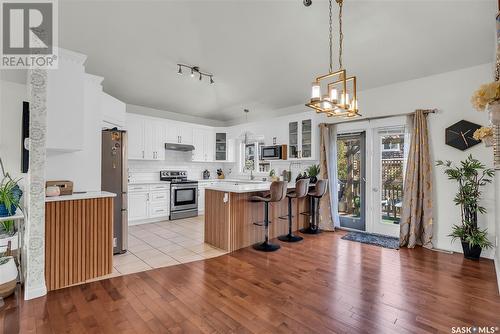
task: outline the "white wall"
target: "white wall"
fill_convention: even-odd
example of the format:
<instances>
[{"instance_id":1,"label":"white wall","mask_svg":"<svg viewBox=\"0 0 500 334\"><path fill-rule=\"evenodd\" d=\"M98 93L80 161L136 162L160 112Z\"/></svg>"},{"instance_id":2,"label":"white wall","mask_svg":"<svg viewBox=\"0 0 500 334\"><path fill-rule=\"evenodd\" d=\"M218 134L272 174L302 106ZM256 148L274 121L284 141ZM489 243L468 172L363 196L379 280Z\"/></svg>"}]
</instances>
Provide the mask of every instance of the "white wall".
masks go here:
<instances>
[{"instance_id":1,"label":"white wall","mask_svg":"<svg viewBox=\"0 0 500 334\"><path fill-rule=\"evenodd\" d=\"M27 90L26 85L22 84L5 81L0 81L0 157L2 158L6 172L9 172L13 178L25 177L27 175L21 173L21 155L22 121L22 102L27 100Z\"/></svg>"},{"instance_id":2,"label":"white wall","mask_svg":"<svg viewBox=\"0 0 500 334\"><path fill-rule=\"evenodd\" d=\"M364 115L370 117L410 112L420 108L439 108L439 114L429 116L429 122L431 157L433 161L438 159L459 162L471 154L489 167L493 167L493 157L492 148L487 148L482 144L476 146L463 152L445 144L445 128L463 119L483 125L488 125L488 117L486 113L475 112L470 103L470 98L473 92L482 84L493 80L493 64L482 65L446 73L360 92L360 107ZM450 232L452 225L460 223L459 208L454 205L453 198L457 188L455 183L450 181L443 175L442 170L435 168L433 177L434 183L434 246L440 249L461 251L461 245L457 242L451 244L451 238L447 236ZM479 225L483 228L488 228L490 240L495 241L495 223L494 186L485 186L483 203L489 213L479 217ZM484 256L493 257L494 251L485 251Z\"/></svg>"},{"instance_id":3,"label":"white wall","mask_svg":"<svg viewBox=\"0 0 500 334\"><path fill-rule=\"evenodd\" d=\"M84 86L84 117L83 126L84 128L83 149L79 151L66 153L56 152L51 151L47 153L46 170L46 180L71 180L74 184L74 191L97 191L101 190L101 133L102 118L101 103L102 88L100 84L102 78L93 76L86 74Z\"/></svg>"}]
</instances>

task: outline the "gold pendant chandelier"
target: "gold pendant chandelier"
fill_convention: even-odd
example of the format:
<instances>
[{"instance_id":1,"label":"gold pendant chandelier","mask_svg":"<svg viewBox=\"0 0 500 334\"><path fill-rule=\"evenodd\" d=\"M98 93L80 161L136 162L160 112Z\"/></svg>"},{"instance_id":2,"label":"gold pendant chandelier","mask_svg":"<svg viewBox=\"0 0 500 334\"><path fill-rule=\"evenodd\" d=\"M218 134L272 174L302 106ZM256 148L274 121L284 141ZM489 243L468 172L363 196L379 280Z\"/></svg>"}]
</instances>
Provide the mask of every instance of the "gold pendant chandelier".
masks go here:
<instances>
[{"instance_id":1,"label":"gold pendant chandelier","mask_svg":"<svg viewBox=\"0 0 500 334\"><path fill-rule=\"evenodd\" d=\"M340 117L353 117L360 116L358 106L356 82L356 77L352 76L348 77L346 71L343 67L342 59L343 47L342 14L343 0L335 0L339 6L339 70L333 72L332 19L332 0L329 0L329 48L330 56L329 73L316 78L312 85L311 97L310 102L305 105L313 109L318 113L324 113L329 117L335 116ZM322 95L322 86L327 89L327 94Z\"/></svg>"}]
</instances>

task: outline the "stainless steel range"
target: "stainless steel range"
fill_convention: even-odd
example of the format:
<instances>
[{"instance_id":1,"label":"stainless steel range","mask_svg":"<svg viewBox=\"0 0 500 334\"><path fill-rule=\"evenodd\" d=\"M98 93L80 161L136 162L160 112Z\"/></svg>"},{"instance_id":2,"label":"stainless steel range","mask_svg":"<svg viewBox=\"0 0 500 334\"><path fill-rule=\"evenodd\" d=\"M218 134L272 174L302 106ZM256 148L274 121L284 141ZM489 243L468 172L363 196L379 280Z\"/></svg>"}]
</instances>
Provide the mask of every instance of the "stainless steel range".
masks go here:
<instances>
[{"instance_id":1,"label":"stainless steel range","mask_svg":"<svg viewBox=\"0 0 500 334\"><path fill-rule=\"evenodd\" d=\"M198 181L188 180L186 171L172 171L166 170L160 172L160 180L164 181L168 181L171 183L170 188L170 219L172 220L198 216Z\"/></svg>"}]
</instances>

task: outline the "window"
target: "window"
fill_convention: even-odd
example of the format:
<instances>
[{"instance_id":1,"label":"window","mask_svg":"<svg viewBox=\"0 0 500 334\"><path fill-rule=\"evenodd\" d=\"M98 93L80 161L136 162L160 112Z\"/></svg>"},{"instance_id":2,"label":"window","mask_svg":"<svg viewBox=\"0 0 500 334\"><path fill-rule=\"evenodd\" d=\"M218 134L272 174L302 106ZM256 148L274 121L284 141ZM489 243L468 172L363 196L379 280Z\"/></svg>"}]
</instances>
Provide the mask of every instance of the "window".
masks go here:
<instances>
[{"instance_id":1,"label":"window","mask_svg":"<svg viewBox=\"0 0 500 334\"><path fill-rule=\"evenodd\" d=\"M254 173L256 170L256 166L258 157L257 153L258 145L257 143L244 144L243 142L244 155L243 160L243 172L249 172L253 171Z\"/></svg>"},{"instance_id":2,"label":"window","mask_svg":"<svg viewBox=\"0 0 500 334\"><path fill-rule=\"evenodd\" d=\"M386 151L397 151L401 150L401 147L399 142L394 142L389 139L383 142L383 150Z\"/></svg>"}]
</instances>

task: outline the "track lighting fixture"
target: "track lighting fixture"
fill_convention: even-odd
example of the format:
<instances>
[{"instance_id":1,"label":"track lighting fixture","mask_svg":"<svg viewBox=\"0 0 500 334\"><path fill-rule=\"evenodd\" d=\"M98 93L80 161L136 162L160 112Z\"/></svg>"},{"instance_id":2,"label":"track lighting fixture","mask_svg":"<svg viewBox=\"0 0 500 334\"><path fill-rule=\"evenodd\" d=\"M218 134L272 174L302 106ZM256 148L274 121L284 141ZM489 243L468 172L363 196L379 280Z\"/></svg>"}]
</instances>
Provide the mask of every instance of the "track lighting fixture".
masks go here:
<instances>
[{"instance_id":1,"label":"track lighting fixture","mask_svg":"<svg viewBox=\"0 0 500 334\"><path fill-rule=\"evenodd\" d=\"M212 73L205 72L201 71L199 67L197 66L192 66L184 64L179 63L177 64L178 68L178 72L177 73L181 75L183 74L182 69L183 67L191 70L191 72L190 76L193 77L197 74L199 75L199 81L202 81L204 75L210 79L209 82L210 84L214 84L213 75Z\"/></svg>"}]
</instances>

